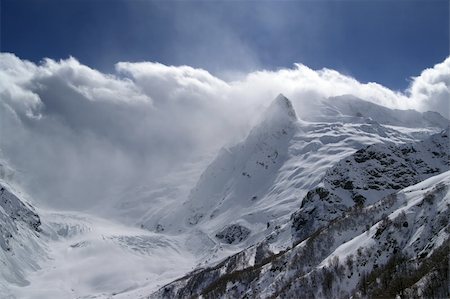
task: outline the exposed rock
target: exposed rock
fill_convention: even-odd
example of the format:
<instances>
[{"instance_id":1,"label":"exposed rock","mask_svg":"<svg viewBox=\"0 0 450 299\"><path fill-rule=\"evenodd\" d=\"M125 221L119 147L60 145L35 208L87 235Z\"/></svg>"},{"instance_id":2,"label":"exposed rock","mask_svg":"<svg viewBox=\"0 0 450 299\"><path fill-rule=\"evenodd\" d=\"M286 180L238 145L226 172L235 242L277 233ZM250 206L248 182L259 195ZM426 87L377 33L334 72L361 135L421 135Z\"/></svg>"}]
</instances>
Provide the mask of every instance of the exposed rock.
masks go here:
<instances>
[{"instance_id":1,"label":"exposed rock","mask_svg":"<svg viewBox=\"0 0 450 299\"><path fill-rule=\"evenodd\" d=\"M239 243L244 240L250 235L251 231L247 228L241 225L237 224L233 224L226 227L221 231L216 234L216 238L217 238L223 242L229 244L235 244Z\"/></svg>"},{"instance_id":2,"label":"exposed rock","mask_svg":"<svg viewBox=\"0 0 450 299\"><path fill-rule=\"evenodd\" d=\"M13 193L5 186L0 185L0 247L4 250L12 250L9 244L11 238L13 238L18 229L18 225L25 225L36 232L40 230L41 221L38 215L34 212L32 207L24 203Z\"/></svg>"}]
</instances>

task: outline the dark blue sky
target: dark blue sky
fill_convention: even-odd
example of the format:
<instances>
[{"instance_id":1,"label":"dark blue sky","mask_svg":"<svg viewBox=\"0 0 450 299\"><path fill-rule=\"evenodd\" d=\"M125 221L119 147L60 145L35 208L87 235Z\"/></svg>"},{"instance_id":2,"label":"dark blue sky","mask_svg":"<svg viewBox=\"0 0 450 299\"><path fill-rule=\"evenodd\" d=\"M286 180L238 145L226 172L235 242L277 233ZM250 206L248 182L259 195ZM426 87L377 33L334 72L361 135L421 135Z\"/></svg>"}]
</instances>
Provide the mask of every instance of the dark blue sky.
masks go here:
<instances>
[{"instance_id":1,"label":"dark blue sky","mask_svg":"<svg viewBox=\"0 0 450 299\"><path fill-rule=\"evenodd\" d=\"M407 88L409 77L417 75L424 69L444 60L449 54L449 1L295 1L259 2L229 1L225 2L179 1L107 1L43 0L37 1L1 0L1 51L14 53L21 58L38 61L45 57L57 59L72 55L85 64L110 73L117 61L152 61L177 65L184 64L204 68L217 75L226 77L235 72L245 72L257 69L274 69L291 66L296 62L302 63L314 69L328 67L350 75L363 82L375 81L394 89Z\"/></svg>"}]
</instances>

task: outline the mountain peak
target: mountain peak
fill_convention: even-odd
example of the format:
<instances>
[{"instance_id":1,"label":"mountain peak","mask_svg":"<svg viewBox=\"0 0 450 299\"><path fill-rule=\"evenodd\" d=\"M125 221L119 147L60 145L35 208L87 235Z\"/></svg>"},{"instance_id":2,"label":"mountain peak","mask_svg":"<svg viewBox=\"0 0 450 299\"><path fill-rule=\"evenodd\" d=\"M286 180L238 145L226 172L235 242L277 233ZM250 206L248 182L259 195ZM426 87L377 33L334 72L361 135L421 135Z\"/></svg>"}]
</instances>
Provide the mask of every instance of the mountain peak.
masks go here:
<instances>
[{"instance_id":1,"label":"mountain peak","mask_svg":"<svg viewBox=\"0 0 450 299\"><path fill-rule=\"evenodd\" d=\"M290 100L280 93L272 102L266 110L265 115L265 119L287 120L296 121L297 117L296 113Z\"/></svg>"}]
</instances>

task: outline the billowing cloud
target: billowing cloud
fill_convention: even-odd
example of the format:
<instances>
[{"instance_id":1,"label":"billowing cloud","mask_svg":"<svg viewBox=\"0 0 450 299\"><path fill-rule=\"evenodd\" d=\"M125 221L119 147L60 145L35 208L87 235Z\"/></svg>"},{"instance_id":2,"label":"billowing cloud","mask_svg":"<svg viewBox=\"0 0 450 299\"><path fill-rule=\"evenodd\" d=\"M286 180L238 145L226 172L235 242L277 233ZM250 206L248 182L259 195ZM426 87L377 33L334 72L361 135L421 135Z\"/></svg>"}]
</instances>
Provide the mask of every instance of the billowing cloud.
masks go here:
<instances>
[{"instance_id":1,"label":"billowing cloud","mask_svg":"<svg viewBox=\"0 0 450 299\"><path fill-rule=\"evenodd\" d=\"M41 103L39 97L29 89L27 85L37 70L37 66L30 62L21 60L12 54L2 54L0 61L0 96L4 108L7 109L14 113L25 114L30 116L37 110Z\"/></svg>"},{"instance_id":2,"label":"billowing cloud","mask_svg":"<svg viewBox=\"0 0 450 299\"><path fill-rule=\"evenodd\" d=\"M450 56L446 60L441 63L437 64L432 68L425 69L418 77L413 78L413 82L408 90L411 100L415 103L414 107L419 110L424 110L437 111L448 118L450 117Z\"/></svg>"},{"instance_id":3,"label":"billowing cloud","mask_svg":"<svg viewBox=\"0 0 450 299\"><path fill-rule=\"evenodd\" d=\"M86 208L115 195L123 187L139 184L150 185L165 175L181 167L185 162L216 151L220 147L243 137L257 119L261 111L280 92L292 99L295 105L320 98L345 94L351 94L385 106L403 109L436 110L442 113L448 105L450 69L450 59L427 70L413 80L409 89L403 93L394 91L375 83L363 84L352 78L330 69L314 70L298 63L291 69L252 72L233 81L224 81L204 70L185 66L171 66L150 62L132 63L119 61L114 74L105 74L80 63L74 58L58 61L46 59L41 64L35 64L6 53L0 55L0 112L1 128L0 145L1 153L22 176L25 185L38 199L55 207Z\"/></svg>"},{"instance_id":4,"label":"billowing cloud","mask_svg":"<svg viewBox=\"0 0 450 299\"><path fill-rule=\"evenodd\" d=\"M227 89L228 85L221 80L213 76L205 70L197 69L187 66L167 66L159 63L143 62L139 63L119 62L116 66L116 70L120 73L132 77L136 85L140 86L146 94L151 94L158 98L164 98L170 100L182 97L188 92L195 97L202 101L206 97L218 96L217 91Z\"/></svg>"}]
</instances>

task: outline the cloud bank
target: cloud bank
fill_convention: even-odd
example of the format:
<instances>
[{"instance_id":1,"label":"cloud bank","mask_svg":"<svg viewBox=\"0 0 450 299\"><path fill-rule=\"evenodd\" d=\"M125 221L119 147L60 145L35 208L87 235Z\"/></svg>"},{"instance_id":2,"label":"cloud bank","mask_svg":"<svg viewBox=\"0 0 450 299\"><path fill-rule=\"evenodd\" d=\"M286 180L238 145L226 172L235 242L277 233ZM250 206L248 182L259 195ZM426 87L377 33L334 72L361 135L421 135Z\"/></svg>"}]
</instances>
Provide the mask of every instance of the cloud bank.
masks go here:
<instances>
[{"instance_id":1,"label":"cloud bank","mask_svg":"<svg viewBox=\"0 0 450 299\"><path fill-rule=\"evenodd\" d=\"M223 81L204 70L185 66L171 66L150 62L118 62L114 74L105 74L80 63L74 58L58 61L47 59L38 64L23 60L12 54L2 53L0 57L0 153L22 176L26 188L42 202L55 207L83 209L114 195L121 188L137 182L150 185L160 177L177 169L185 162L215 151L220 147L243 137L258 117L261 111L280 91L296 103L345 94L352 94L363 99L392 108L437 111L449 118L450 78L450 57L412 79L410 87L404 92L393 91L376 83L361 83L355 79L330 69L314 70L297 63L292 69L253 72L233 81Z\"/></svg>"},{"instance_id":2,"label":"cloud bank","mask_svg":"<svg viewBox=\"0 0 450 299\"><path fill-rule=\"evenodd\" d=\"M437 64L432 68L425 69L418 77L413 78L413 81L407 92L414 103L414 108L420 111L428 110L439 112L447 118L450 118L450 56L444 62Z\"/></svg>"}]
</instances>

